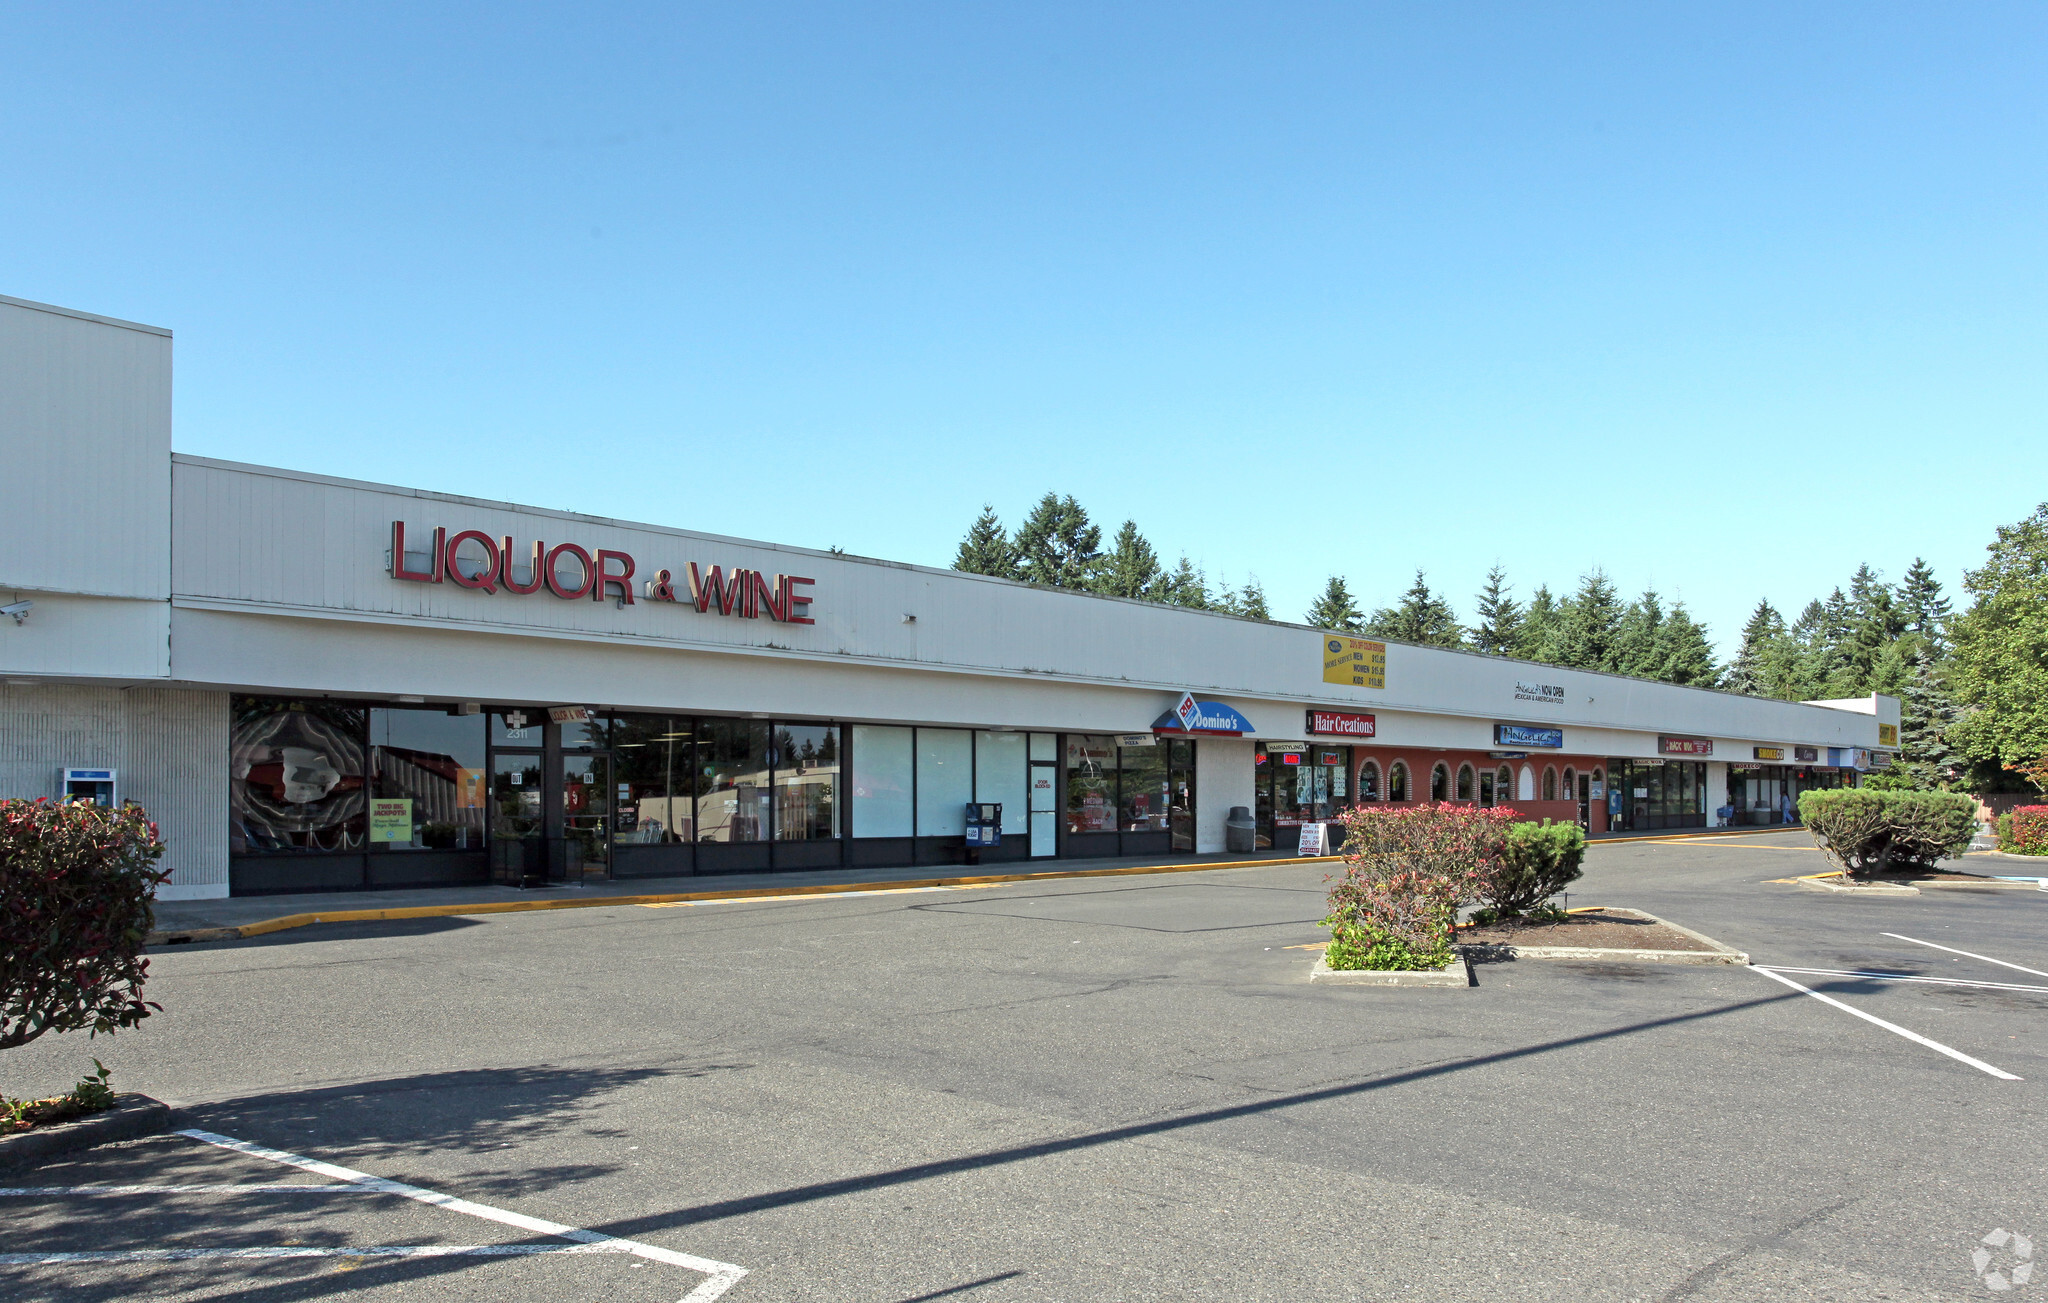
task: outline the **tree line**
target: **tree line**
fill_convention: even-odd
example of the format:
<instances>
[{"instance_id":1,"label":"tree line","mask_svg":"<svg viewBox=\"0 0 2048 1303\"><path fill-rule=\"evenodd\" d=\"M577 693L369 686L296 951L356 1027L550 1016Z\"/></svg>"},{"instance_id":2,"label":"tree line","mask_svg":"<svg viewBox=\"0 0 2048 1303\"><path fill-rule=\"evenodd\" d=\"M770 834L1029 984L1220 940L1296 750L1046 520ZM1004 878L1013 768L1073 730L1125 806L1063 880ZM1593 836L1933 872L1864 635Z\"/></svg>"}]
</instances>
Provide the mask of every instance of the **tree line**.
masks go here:
<instances>
[{"instance_id":1,"label":"tree line","mask_svg":"<svg viewBox=\"0 0 2048 1303\"><path fill-rule=\"evenodd\" d=\"M1916 558L1894 585L1866 563L1825 598L1812 599L1791 622L1767 599L1758 601L1729 664L1719 663L1706 626L1651 588L1627 601L1598 568L1564 594L1539 584L1526 601L1517 598L1502 566L1490 569L1473 600L1474 621L1468 626L1420 570L1395 603L1365 613L1343 577L1332 575L1302 619L1312 627L1797 702L1883 694L1901 699L1900 764L1871 778L1880 786L2023 790L2013 773L2048 753L2048 502L2024 521L1998 529L1985 566L1964 576L1971 606L1958 614L1925 560ZM1272 619L1258 579L1214 588L1185 555L1169 570L1129 519L1104 550L1100 532L1074 497L1047 493L1013 534L987 506L960 543L954 569L1260 619Z\"/></svg>"}]
</instances>

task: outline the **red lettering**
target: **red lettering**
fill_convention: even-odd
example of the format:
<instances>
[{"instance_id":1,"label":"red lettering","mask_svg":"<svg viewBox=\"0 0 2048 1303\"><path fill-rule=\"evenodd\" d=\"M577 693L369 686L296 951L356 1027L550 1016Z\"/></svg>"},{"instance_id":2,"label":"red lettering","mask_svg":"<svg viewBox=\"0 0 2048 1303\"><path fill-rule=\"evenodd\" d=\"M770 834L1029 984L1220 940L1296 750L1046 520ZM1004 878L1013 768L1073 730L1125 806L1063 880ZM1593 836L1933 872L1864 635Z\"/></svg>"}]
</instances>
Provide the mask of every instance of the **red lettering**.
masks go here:
<instances>
[{"instance_id":1,"label":"red lettering","mask_svg":"<svg viewBox=\"0 0 2048 1303\"><path fill-rule=\"evenodd\" d=\"M601 549L596 553L594 582L591 592L594 600L602 601L607 594L607 588L615 586L622 606L635 603L630 584L636 566L630 555L623 552ZM614 560L622 562L624 567L623 572L615 574L611 572L608 563Z\"/></svg>"},{"instance_id":2,"label":"red lettering","mask_svg":"<svg viewBox=\"0 0 2048 1303\"><path fill-rule=\"evenodd\" d=\"M814 619L798 613L799 605L807 609L813 599L795 592L797 585L812 586L815 581L809 578L793 576L778 576L778 584L783 594L783 614L780 618L789 623L814 624Z\"/></svg>"},{"instance_id":3,"label":"red lettering","mask_svg":"<svg viewBox=\"0 0 2048 1303\"><path fill-rule=\"evenodd\" d=\"M565 543L555 547L547 553L543 569L544 581L552 594L564 599L578 599L590 594L596 584L597 574L595 563L589 552L575 544ZM583 567L580 584L572 589L563 588L558 575L558 559L565 553L574 556Z\"/></svg>"},{"instance_id":4,"label":"red lettering","mask_svg":"<svg viewBox=\"0 0 2048 1303\"><path fill-rule=\"evenodd\" d=\"M512 559L514 552L512 536L503 536L499 549L501 559L499 581L506 590L518 594L532 594L541 588L545 580L545 567L546 545L537 539L533 544L529 568L529 582L523 585L514 580Z\"/></svg>"},{"instance_id":5,"label":"red lettering","mask_svg":"<svg viewBox=\"0 0 2048 1303\"><path fill-rule=\"evenodd\" d=\"M439 583L443 578L445 527L434 529L430 570L414 571L407 567L405 559L405 529L403 521L393 521L390 572L394 579L416 582Z\"/></svg>"},{"instance_id":6,"label":"red lettering","mask_svg":"<svg viewBox=\"0 0 2048 1303\"><path fill-rule=\"evenodd\" d=\"M500 551L493 539L480 531L466 530L447 539L444 550L444 569L449 580L459 586L496 593L502 559ZM484 548L487 558L486 566L474 576L465 576L458 563L457 549L466 541L475 540Z\"/></svg>"},{"instance_id":7,"label":"red lettering","mask_svg":"<svg viewBox=\"0 0 2048 1303\"><path fill-rule=\"evenodd\" d=\"M781 597L780 575L775 585L771 587L764 573L750 570L748 584L748 616L756 619L764 609L770 618L779 622L784 620L784 609Z\"/></svg>"}]
</instances>

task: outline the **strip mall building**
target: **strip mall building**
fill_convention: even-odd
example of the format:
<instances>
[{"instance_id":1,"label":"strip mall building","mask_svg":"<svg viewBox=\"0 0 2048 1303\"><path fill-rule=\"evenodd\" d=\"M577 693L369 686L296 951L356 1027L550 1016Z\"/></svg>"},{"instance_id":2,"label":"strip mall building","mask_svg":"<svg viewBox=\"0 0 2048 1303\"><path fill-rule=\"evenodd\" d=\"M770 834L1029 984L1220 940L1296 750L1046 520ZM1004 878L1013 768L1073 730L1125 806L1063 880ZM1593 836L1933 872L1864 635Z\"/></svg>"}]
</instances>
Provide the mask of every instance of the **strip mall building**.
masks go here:
<instances>
[{"instance_id":1,"label":"strip mall building","mask_svg":"<svg viewBox=\"0 0 2048 1303\"><path fill-rule=\"evenodd\" d=\"M966 857L971 802L1002 806L981 861L1221 852L1232 807L1252 811L1259 848L1294 848L1301 828L1358 801L1471 800L1617 832L1779 822L1800 789L1849 783L1896 745L1897 701L1777 702L1038 587L981 576L171 453L171 333L64 309L0 298L0 424L11 496L0 525L0 795L137 800L160 822L174 873L164 897L948 863Z\"/></svg>"}]
</instances>

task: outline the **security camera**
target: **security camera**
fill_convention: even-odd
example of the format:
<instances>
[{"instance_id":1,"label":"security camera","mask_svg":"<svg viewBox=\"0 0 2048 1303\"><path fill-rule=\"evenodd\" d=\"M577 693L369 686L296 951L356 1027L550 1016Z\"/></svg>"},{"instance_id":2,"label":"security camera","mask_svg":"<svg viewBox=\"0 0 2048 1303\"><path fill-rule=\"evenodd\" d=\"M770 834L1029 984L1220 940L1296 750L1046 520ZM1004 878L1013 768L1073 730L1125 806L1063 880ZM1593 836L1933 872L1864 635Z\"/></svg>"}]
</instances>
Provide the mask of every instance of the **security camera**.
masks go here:
<instances>
[{"instance_id":1,"label":"security camera","mask_svg":"<svg viewBox=\"0 0 2048 1303\"><path fill-rule=\"evenodd\" d=\"M21 600L0 607L0 613L11 617L17 625L24 624L35 603L31 600Z\"/></svg>"}]
</instances>

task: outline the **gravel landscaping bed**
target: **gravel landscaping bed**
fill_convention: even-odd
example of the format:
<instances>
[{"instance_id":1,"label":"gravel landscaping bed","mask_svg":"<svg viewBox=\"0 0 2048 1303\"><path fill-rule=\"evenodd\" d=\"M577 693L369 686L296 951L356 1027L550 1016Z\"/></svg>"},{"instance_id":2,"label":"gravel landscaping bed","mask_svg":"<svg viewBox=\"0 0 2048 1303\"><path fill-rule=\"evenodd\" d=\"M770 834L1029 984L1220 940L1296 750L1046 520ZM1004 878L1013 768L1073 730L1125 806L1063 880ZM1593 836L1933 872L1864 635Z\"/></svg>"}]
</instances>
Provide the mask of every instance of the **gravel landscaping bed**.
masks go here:
<instances>
[{"instance_id":1,"label":"gravel landscaping bed","mask_svg":"<svg viewBox=\"0 0 2048 1303\"><path fill-rule=\"evenodd\" d=\"M1460 927L1456 940L1461 945L1712 952L1716 947L1658 920L1631 911L1602 909L1573 914L1567 922L1511 927L1496 924L1483 927Z\"/></svg>"}]
</instances>

